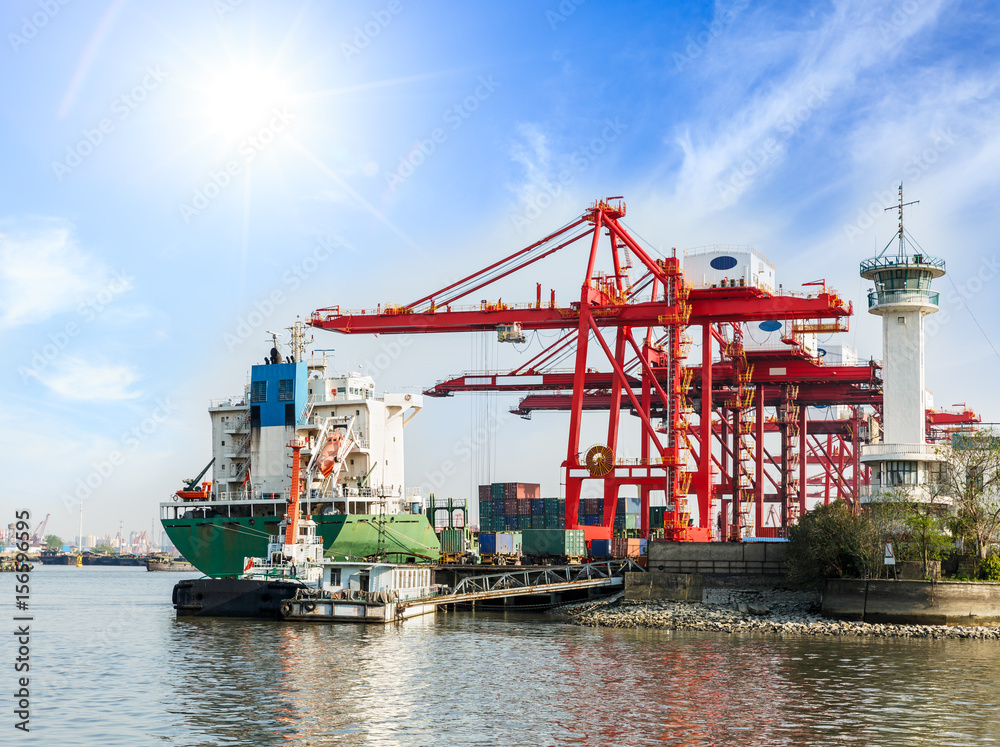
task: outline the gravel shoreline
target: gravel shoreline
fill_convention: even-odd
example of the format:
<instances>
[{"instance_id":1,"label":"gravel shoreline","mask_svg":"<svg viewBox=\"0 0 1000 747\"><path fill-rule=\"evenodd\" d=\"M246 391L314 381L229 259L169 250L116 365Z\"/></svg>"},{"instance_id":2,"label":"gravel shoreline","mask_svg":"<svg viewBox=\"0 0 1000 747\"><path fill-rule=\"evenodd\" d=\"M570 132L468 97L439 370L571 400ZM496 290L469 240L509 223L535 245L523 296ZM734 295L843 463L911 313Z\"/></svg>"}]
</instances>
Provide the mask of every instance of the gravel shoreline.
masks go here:
<instances>
[{"instance_id":1,"label":"gravel shoreline","mask_svg":"<svg viewBox=\"0 0 1000 747\"><path fill-rule=\"evenodd\" d=\"M843 621L822 617L820 613L820 597L818 592L777 589L738 590L734 589L705 589L702 603L654 601L630 604L619 598L596 603L580 611L571 611L570 623L592 627L714 631L727 633L869 637L1000 639L1000 627L881 624Z\"/></svg>"}]
</instances>

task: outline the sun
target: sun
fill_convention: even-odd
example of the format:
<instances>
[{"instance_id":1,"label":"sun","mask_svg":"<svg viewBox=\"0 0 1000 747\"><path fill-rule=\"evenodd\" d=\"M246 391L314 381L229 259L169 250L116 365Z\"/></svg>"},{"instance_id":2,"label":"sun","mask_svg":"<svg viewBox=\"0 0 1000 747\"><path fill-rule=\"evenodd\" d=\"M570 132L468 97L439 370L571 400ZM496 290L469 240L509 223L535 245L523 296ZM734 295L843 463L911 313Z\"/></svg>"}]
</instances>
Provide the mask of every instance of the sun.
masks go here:
<instances>
[{"instance_id":1,"label":"sun","mask_svg":"<svg viewBox=\"0 0 1000 747\"><path fill-rule=\"evenodd\" d=\"M210 133L222 135L227 140L238 139L263 126L274 113L288 103L291 93L286 84L271 72L251 65L247 65L210 73L204 87L204 113L206 128Z\"/></svg>"}]
</instances>

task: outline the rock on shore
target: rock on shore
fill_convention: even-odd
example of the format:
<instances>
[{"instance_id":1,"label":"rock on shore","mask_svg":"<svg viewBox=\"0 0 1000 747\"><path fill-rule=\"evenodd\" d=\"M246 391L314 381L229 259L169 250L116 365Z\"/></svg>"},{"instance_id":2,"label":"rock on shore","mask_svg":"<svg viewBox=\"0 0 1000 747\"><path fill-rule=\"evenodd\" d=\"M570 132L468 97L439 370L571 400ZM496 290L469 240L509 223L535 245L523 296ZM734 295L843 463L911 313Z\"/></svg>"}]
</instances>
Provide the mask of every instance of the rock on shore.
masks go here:
<instances>
[{"instance_id":1,"label":"rock on shore","mask_svg":"<svg viewBox=\"0 0 1000 747\"><path fill-rule=\"evenodd\" d=\"M796 635L896 637L917 638L963 638L1000 640L1000 627L904 625L838 621L820 616L820 600L818 592L807 592L782 589L705 589L703 603L675 602L627 603L620 599L594 605L572 616L571 623L594 627L667 629L672 630L695 630L737 633Z\"/></svg>"}]
</instances>

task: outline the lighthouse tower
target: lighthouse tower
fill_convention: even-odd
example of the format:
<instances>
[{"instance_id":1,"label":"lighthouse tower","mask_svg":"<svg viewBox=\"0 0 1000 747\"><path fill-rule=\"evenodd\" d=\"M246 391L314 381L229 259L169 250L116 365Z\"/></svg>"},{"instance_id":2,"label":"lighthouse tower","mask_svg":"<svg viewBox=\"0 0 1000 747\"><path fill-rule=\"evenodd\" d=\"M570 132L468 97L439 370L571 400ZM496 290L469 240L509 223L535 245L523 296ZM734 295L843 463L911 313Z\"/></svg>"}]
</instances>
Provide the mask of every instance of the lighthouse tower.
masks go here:
<instances>
[{"instance_id":1,"label":"lighthouse tower","mask_svg":"<svg viewBox=\"0 0 1000 747\"><path fill-rule=\"evenodd\" d=\"M869 494L861 500L876 501L887 493L906 500L925 501L931 498L925 486L936 481L942 457L926 441L925 412L927 408L924 366L924 321L926 316L938 311L939 294L931 289L932 282L945 274L945 262L924 253L904 229L903 210L914 202L904 203L902 183L899 188L897 236L877 256L861 262L860 275L875 285L868 295L869 313L882 317L883 335L883 425L880 443L865 445L860 460L873 469Z\"/></svg>"}]
</instances>

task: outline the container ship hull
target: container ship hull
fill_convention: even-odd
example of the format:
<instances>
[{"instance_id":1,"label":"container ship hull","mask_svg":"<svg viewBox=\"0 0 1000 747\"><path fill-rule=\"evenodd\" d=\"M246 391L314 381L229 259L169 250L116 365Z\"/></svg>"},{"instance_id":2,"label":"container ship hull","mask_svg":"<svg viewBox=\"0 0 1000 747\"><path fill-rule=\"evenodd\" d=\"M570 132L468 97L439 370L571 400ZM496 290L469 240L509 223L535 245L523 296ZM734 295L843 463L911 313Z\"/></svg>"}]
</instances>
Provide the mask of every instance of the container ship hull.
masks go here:
<instances>
[{"instance_id":1,"label":"container ship hull","mask_svg":"<svg viewBox=\"0 0 1000 747\"><path fill-rule=\"evenodd\" d=\"M323 538L324 554L336 560L360 559L380 555L394 562L426 562L437 559L438 540L426 517L419 514L400 514L382 517L375 515L330 515L312 517L317 525L317 534ZM180 553L203 574L214 577L235 576L243 572L244 558L266 555L269 535L276 534L280 516L231 518L227 517L162 519L161 523L171 541ZM379 522L385 523L380 542Z\"/></svg>"}]
</instances>

